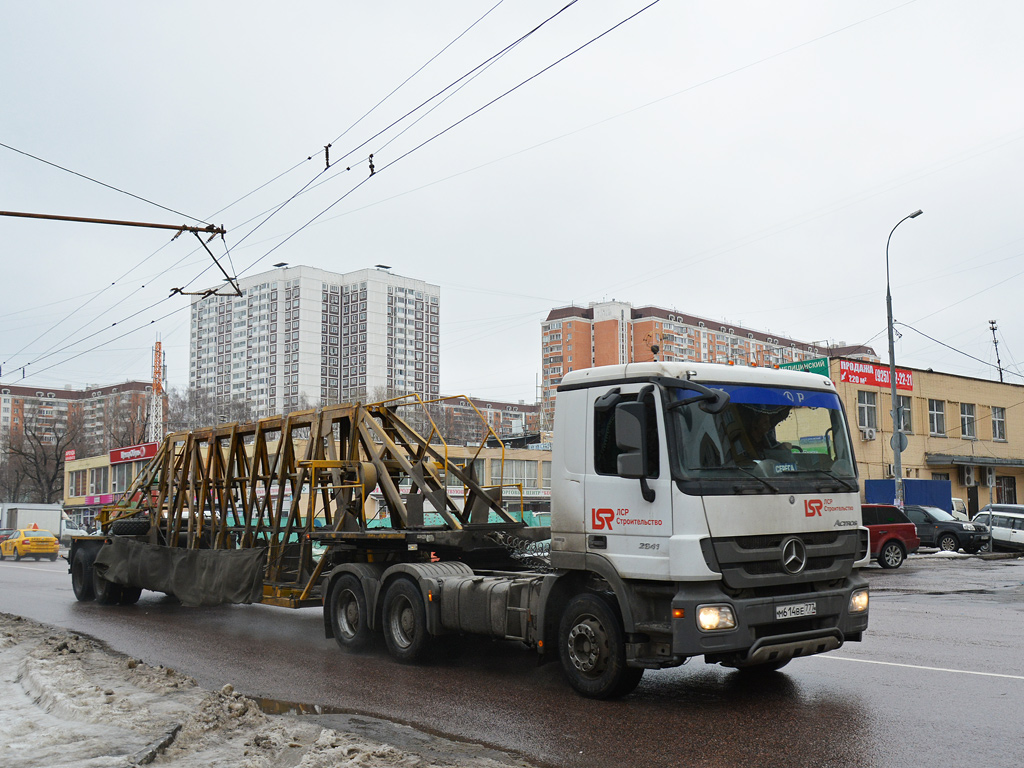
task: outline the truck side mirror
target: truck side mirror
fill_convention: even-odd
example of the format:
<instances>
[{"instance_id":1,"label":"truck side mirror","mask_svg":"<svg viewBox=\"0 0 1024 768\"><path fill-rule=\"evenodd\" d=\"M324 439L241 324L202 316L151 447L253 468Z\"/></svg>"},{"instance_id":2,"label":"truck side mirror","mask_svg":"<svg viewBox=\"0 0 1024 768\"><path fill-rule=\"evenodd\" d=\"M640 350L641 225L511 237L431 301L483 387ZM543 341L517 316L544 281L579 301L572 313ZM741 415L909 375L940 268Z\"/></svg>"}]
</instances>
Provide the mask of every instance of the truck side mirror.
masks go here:
<instances>
[{"instance_id":1,"label":"truck side mirror","mask_svg":"<svg viewBox=\"0 0 1024 768\"><path fill-rule=\"evenodd\" d=\"M626 402L617 404L615 411L615 436L617 445L620 452L617 458L617 471L620 476L628 478L638 478L645 477L647 473L647 446L644 411L644 405L639 402Z\"/></svg>"},{"instance_id":2,"label":"truck side mirror","mask_svg":"<svg viewBox=\"0 0 1024 768\"><path fill-rule=\"evenodd\" d=\"M615 409L615 435L617 446L620 452L617 458L617 472L621 477L639 479L644 499L649 502L653 501L655 496L654 491L648 485L646 479L649 467L647 451L647 435L645 406L643 402L624 402L617 405Z\"/></svg>"}]
</instances>

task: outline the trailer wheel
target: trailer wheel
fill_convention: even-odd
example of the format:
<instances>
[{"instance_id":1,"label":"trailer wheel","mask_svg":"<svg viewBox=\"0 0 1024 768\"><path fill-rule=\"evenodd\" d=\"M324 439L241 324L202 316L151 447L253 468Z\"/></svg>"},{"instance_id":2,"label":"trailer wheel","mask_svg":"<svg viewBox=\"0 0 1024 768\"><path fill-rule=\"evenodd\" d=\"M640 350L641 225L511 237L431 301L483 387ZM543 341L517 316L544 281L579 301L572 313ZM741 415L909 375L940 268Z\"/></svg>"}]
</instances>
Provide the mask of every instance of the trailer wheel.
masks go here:
<instances>
[{"instance_id":1,"label":"trailer wheel","mask_svg":"<svg viewBox=\"0 0 1024 768\"><path fill-rule=\"evenodd\" d=\"M357 651L366 649L373 640L364 591L359 579L354 574L344 574L337 581L332 588L329 606L329 617L335 640L344 650Z\"/></svg>"},{"instance_id":2,"label":"trailer wheel","mask_svg":"<svg viewBox=\"0 0 1024 768\"><path fill-rule=\"evenodd\" d=\"M122 591L122 587L101 577L94 567L92 570L92 579L95 596L95 600L102 605L113 605L118 603L121 597Z\"/></svg>"},{"instance_id":3,"label":"trailer wheel","mask_svg":"<svg viewBox=\"0 0 1024 768\"><path fill-rule=\"evenodd\" d=\"M117 602L120 605L132 605L138 602L141 595L142 589L137 587L127 587L121 586L121 592Z\"/></svg>"},{"instance_id":4,"label":"trailer wheel","mask_svg":"<svg viewBox=\"0 0 1024 768\"><path fill-rule=\"evenodd\" d=\"M571 599L561 619L559 630L559 650L562 666L570 684L577 692L589 698L607 699L622 697L634 690L641 680L644 670L626 666L624 632L617 612L607 601L595 594L583 593Z\"/></svg>"},{"instance_id":5,"label":"trailer wheel","mask_svg":"<svg viewBox=\"0 0 1024 768\"><path fill-rule=\"evenodd\" d=\"M422 595L418 587L409 579L399 578L392 582L385 594L383 608L383 625L385 641L389 652L397 661L404 663L413 663L422 659L429 651L430 639L426 625L426 612Z\"/></svg>"},{"instance_id":6,"label":"trailer wheel","mask_svg":"<svg viewBox=\"0 0 1024 768\"><path fill-rule=\"evenodd\" d=\"M88 553L82 549L78 549L75 554L71 565L72 587L77 600L85 602L93 600L95 593L93 582L93 564L95 553Z\"/></svg>"}]
</instances>

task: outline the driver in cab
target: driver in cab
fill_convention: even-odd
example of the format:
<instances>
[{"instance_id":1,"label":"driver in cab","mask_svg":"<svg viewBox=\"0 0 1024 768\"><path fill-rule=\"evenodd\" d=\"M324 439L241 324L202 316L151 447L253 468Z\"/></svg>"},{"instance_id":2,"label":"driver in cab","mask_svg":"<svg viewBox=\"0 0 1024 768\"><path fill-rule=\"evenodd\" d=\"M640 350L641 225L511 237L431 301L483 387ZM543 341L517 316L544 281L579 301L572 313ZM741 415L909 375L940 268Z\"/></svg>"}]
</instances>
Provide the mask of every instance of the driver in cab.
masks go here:
<instances>
[{"instance_id":1,"label":"driver in cab","mask_svg":"<svg viewBox=\"0 0 1024 768\"><path fill-rule=\"evenodd\" d=\"M792 460L792 445L776 440L775 428L789 416L790 408L785 406L747 405L738 405L746 434L746 439L742 441L742 452L748 461L772 460L780 462L788 462Z\"/></svg>"}]
</instances>

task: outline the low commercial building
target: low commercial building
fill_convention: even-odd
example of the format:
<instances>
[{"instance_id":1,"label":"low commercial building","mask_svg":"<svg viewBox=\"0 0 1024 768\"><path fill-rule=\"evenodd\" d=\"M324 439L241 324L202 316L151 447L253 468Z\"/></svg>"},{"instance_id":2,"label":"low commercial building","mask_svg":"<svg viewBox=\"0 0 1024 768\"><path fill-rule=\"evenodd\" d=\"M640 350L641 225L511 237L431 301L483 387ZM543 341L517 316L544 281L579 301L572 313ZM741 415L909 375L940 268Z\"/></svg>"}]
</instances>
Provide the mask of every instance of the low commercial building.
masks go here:
<instances>
[{"instance_id":1,"label":"low commercial building","mask_svg":"<svg viewBox=\"0 0 1024 768\"><path fill-rule=\"evenodd\" d=\"M92 525L101 507L118 501L145 464L156 455L160 443L152 442L112 450L101 455L65 461L64 509L71 519L83 527Z\"/></svg>"},{"instance_id":2,"label":"low commercial building","mask_svg":"<svg viewBox=\"0 0 1024 768\"><path fill-rule=\"evenodd\" d=\"M907 446L901 455L902 475L907 478L950 480L953 497L966 499L970 515L988 503L1018 503L1018 486L1024 478L1024 386L921 369L896 367L897 401ZM852 359L831 359L827 369L843 401L853 434L861 479L893 478L894 462L892 405L889 366Z\"/></svg>"}]
</instances>

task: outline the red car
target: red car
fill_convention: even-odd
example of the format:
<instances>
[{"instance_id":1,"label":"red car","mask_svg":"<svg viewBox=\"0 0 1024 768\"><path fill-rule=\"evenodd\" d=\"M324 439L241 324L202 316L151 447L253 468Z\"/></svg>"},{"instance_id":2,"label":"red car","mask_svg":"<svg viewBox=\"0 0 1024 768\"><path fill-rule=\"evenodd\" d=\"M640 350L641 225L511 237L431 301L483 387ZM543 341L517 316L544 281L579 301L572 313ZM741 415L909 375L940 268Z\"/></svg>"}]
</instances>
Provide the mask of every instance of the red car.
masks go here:
<instances>
[{"instance_id":1,"label":"red car","mask_svg":"<svg viewBox=\"0 0 1024 768\"><path fill-rule=\"evenodd\" d=\"M863 523L870 531L870 553L884 569L898 568L909 554L917 552L921 542L915 525L897 506L880 504L866 504L861 506Z\"/></svg>"}]
</instances>

